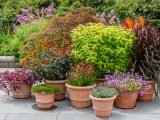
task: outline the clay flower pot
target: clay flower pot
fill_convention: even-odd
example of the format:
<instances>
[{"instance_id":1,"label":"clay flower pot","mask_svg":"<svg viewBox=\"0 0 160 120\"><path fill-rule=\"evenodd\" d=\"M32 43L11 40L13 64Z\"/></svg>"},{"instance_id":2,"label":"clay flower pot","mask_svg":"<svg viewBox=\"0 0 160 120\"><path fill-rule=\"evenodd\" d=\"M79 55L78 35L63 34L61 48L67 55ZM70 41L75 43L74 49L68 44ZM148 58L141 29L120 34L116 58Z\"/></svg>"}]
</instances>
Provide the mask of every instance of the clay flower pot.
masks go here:
<instances>
[{"instance_id":1,"label":"clay flower pot","mask_svg":"<svg viewBox=\"0 0 160 120\"><path fill-rule=\"evenodd\" d=\"M35 93L36 100L38 108L43 109L48 109L52 107L54 103L54 100L55 94L51 93Z\"/></svg>"},{"instance_id":2,"label":"clay flower pot","mask_svg":"<svg viewBox=\"0 0 160 120\"><path fill-rule=\"evenodd\" d=\"M85 108L90 105L91 105L91 100L89 96L90 96L90 93L92 89L96 87L96 85L91 86L87 86L83 87L72 86L66 83L66 86L68 89L71 101L71 104L76 108Z\"/></svg>"},{"instance_id":3,"label":"clay flower pot","mask_svg":"<svg viewBox=\"0 0 160 120\"><path fill-rule=\"evenodd\" d=\"M113 108L113 104L116 97L116 95L110 98L99 98L93 97L91 94L90 96L91 100L92 98L93 108L97 117L101 117L104 118L109 116L110 115Z\"/></svg>"},{"instance_id":4,"label":"clay flower pot","mask_svg":"<svg viewBox=\"0 0 160 120\"><path fill-rule=\"evenodd\" d=\"M25 99L31 97L31 91L32 85L30 85L24 84L20 86L19 89L14 90L16 91L12 91L12 97L18 99Z\"/></svg>"},{"instance_id":5,"label":"clay flower pot","mask_svg":"<svg viewBox=\"0 0 160 120\"><path fill-rule=\"evenodd\" d=\"M64 100L65 99L66 87L65 85L66 81L67 80L44 80L46 84L50 84L58 86L59 90L59 92L55 94L55 100Z\"/></svg>"},{"instance_id":6,"label":"clay flower pot","mask_svg":"<svg viewBox=\"0 0 160 120\"><path fill-rule=\"evenodd\" d=\"M153 82L148 82L148 84L151 84L151 88L149 89L142 95L139 94L138 96L138 100L145 102L149 102L152 101L154 92L155 92L155 90L153 86L154 86Z\"/></svg>"},{"instance_id":7,"label":"clay flower pot","mask_svg":"<svg viewBox=\"0 0 160 120\"><path fill-rule=\"evenodd\" d=\"M138 96L139 91L131 91L129 92L122 92L116 97L115 102L116 107L127 109L130 109L135 107L137 98Z\"/></svg>"}]
</instances>

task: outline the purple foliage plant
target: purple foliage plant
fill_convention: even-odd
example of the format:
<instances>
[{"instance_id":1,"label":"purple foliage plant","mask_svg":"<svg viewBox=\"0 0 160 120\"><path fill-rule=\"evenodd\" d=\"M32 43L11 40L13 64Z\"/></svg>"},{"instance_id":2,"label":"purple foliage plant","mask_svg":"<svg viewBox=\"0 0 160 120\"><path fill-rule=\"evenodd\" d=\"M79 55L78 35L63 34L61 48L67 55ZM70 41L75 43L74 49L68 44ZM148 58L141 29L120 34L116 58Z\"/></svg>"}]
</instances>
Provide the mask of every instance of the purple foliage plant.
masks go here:
<instances>
[{"instance_id":1,"label":"purple foliage plant","mask_svg":"<svg viewBox=\"0 0 160 120\"><path fill-rule=\"evenodd\" d=\"M0 73L0 89L4 91L8 94L11 92L16 91L14 90L19 89L20 86L24 84L31 85L35 83L36 82L40 82L41 80L40 76L37 73L29 71L30 70L20 69L15 69L15 71L5 71Z\"/></svg>"}]
</instances>

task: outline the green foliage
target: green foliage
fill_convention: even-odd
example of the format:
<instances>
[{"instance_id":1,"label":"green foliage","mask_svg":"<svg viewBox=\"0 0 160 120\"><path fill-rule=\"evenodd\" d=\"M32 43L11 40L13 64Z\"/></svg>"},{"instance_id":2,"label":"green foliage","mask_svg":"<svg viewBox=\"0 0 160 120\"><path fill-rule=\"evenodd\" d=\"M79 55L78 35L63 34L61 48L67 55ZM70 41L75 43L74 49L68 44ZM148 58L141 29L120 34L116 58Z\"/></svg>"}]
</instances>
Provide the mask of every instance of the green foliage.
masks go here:
<instances>
[{"instance_id":1,"label":"green foliage","mask_svg":"<svg viewBox=\"0 0 160 120\"><path fill-rule=\"evenodd\" d=\"M7 1L3 0L5 1L2 3L1 2L0 9L0 33L2 32L6 32L10 30L12 25L15 20L16 13L17 15L20 11L20 9L24 8L28 8L35 9L48 6L51 2L56 3L58 6L58 4L57 0L5 0Z\"/></svg>"},{"instance_id":2,"label":"green foliage","mask_svg":"<svg viewBox=\"0 0 160 120\"><path fill-rule=\"evenodd\" d=\"M138 5L138 0L117 0L115 6L114 4L114 8L116 12L119 16L120 19L122 20L127 17L135 18L137 16L136 12Z\"/></svg>"},{"instance_id":3,"label":"green foliage","mask_svg":"<svg viewBox=\"0 0 160 120\"><path fill-rule=\"evenodd\" d=\"M155 19L160 19L160 9L159 11L160 5L160 0L149 0L151 1L145 0L138 0L138 11L137 12L142 15L146 17L146 18Z\"/></svg>"},{"instance_id":4,"label":"green foliage","mask_svg":"<svg viewBox=\"0 0 160 120\"><path fill-rule=\"evenodd\" d=\"M91 7L96 9L98 11L96 12L101 12L103 11L108 12L112 10L113 6L114 5L116 0L59 0L60 4L57 10L57 14L62 15L64 14L64 12L68 11L75 8L84 7Z\"/></svg>"},{"instance_id":5,"label":"green foliage","mask_svg":"<svg viewBox=\"0 0 160 120\"><path fill-rule=\"evenodd\" d=\"M75 61L79 61L86 60L87 63L90 63L95 65L97 69L95 70L103 72L101 74L107 70L108 71L112 73L114 73L120 71L126 71L127 66L130 62L130 58L129 56L131 52L133 43L134 39L135 41L135 37L134 35L130 30L126 30L120 27L116 26L106 26L102 24L90 23L86 25L80 25L72 31L71 37L72 37L73 44L73 48L72 52L71 52L75 59Z\"/></svg>"},{"instance_id":6,"label":"green foliage","mask_svg":"<svg viewBox=\"0 0 160 120\"><path fill-rule=\"evenodd\" d=\"M115 89L107 87L98 87L94 89L93 89L91 93L92 96L98 98L108 98L112 97L116 95L116 93Z\"/></svg>"},{"instance_id":7,"label":"green foliage","mask_svg":"<svg viewBox=\"0 0 160 120\"><path fill-rule=\"evenodd\" d=\"M45 92L46 93L55 93L59 92L59 88L58 87L54 85L40 84L32 87L32 92L37 93Z\"/></svg>"},{"instance_id":8,"label":"green foliage","mask_svg":"<svg viewBox=\"0 0 160 120\"><path fill-rule=\"evenodd\" d=\"M28 41L28 36L33 33L35 33L39 31L43 28L44 24L44 22L42 21L40 22L38 22L34 24L28 24L30 23L24 24L23 24L17 28L17 32L16 30L15 34L1 34L0 37L0 47L1 45L0 51L0 55L4 56L5 55L13 55L17 57L18 59L19 57L19 50L20 46L21 46ZM21 53L20 51L21 56L23 55L23 51L21 48Z\"/></svg>"}]
</instances>

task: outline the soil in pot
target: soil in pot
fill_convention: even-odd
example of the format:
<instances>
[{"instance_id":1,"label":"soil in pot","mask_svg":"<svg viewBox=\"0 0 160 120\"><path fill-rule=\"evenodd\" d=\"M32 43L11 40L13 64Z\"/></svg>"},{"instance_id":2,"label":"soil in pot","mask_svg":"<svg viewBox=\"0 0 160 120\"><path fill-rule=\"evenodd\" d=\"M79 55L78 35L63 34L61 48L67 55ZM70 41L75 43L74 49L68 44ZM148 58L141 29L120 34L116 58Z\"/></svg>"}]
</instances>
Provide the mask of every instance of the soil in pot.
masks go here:
<instances>
[{"instance_id":1,"label":"soil in pot","mask_svg":"<svg viewBox=\"0 0 160 120\"><path fill-rule=\"evenodd\" d=\"M68 89L70 97L71 103L75 108L85 108L89 106L90 104L91 106L91 98L89 97L90 95L91 90L96 87L96 85L90 86L80 87L68 85L66 82L66 85Z\"/></svg>"},{"instance_id":2,"label":"soil in pot","mask_svg":"<svg viewBox=\"0 0 160 120\"><path fill-rule=\"evenodd\" d=\"M66 88L65 83L66 85L66 80L44 80L46 84L50 84L55 85L59 87L59 92L55 94L55 100L59 101L60 100L64 100L65 98Z\"/></svg>"},{"instance_id":3,"label":"soil in pot","mask_svg":"<svg viewBox=\"0 0 160 120\"><path fill-rule=\"evenodd\" d=\"M32 97L31 96L31 91L32 85L31 85L24 84L20 86L18 90L17 88L16 90L12 92L12 97L18 99L24 99Z\"/></svg>"},{"instance_id":4,"label":"soil in pot","mask_svg":"<svg viewBox=\"0 0 160 120\"><path fill-rule=\"evenodd\" d=\"M138 96L138 100L145 102L149 102L152 101L155 90L153 86L142 95L139 94Z\"/></svg>"},{"instance_id":5,"label":"soil in pot","mask_svg":"<svg viewBox=\"0 0 160 120\"><path fill-rule=\"evenodd\" d=\"M113 108L113 104L116 97L116 96L109 98L96 98L90 95L91 100L92 98L93 108L97 117L103 117L101 118L109 117L109 116L111 113Z\"/></svg>"},{"instance_id":6,"label":"soil in pot","mask_svg":"<svg viewBox=\"0 0 160 120\"><path fill-rule=\"evenodd\" d=\"M36 99L37 104L38 108L43 109L48 109L52 107L54 103L55 94L51 93L35 93Z\"/></svg>"},{"instance_id":7,"label":"soil in pot","mask_svg":"<svg viewBox=\"0 0 160 120\"><path fill-rule=\"evenodd\" d=\"M115 100L115 106L119 108L127 109L131 109L135 107L136 105L136 103L139 91L132 91L128 92L123 92L118 95Z\"/></svg>"},{"instance_id":8,"label":"soil in pot","mask_svg":"<svg viewBox=\"0 0 160 120\"><path fill-rule=\"evenodd\" d=\"M96 78L96 83L97 85L101 83L104 83L104 78Z\"/></svg>"}]
</instances>

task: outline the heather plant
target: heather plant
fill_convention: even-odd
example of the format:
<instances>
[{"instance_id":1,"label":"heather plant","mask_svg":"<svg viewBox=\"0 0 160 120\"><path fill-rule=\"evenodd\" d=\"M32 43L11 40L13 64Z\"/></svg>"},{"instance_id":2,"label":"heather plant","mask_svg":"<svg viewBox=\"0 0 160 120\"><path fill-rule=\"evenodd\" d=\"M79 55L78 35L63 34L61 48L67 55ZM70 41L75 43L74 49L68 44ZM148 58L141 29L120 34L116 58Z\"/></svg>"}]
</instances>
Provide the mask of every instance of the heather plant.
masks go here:
<instances>
[{"instance_id":1,"label":"heather plant","mask_svg":"<svg viewBox=\"0 0 160 120\"><path fill-rule=\"evenodd\" d=\"M112 10L107 14L104 12L100 13L102 14L97 13L96 15L99 19L100 21L106 25L118 25L120 22L120 20L116 14L114 10Z\"/></svg>"},{"instance_id":2,"label":"heather plant","mask_svg":"<svg viewBox=\"0 0 160 120\"><path fill-rule=\"evenodd\" d=\"M100 75L106 72L114 73L118 71L126 71L127 67L130 63L131 62L130 55L132 49L133 43L136 38L132 32L130 31L117 26L106 26L100 23L98 24L92 23L90 23L86 25L80 25L76 28L73 30L71 35L73 44L71 53L74 57L75 61L79 61L86 60L87 63L89 63L93 64L96 69L95 69Z\"/></svg>"},{"instance_id":3,"label":"heather plant","mask_svg":"<svg viewBox=\"0 0 160 120\"><path fill-rule=\"evenodd\" d=\"M53 85L41 84L39 84L32 87L32 92L37 93L55 93L59 92L59 88L57 86Z\"/></svg>"},{"instance_id":4,"label":"heather plant","mask_svg":"<svg viewBox=\"0 0 160 120\"><path fill-rule=\"evenodd\" d=\"M97 87L91 91L91 95L94 97L99 98L108 98L112 97L116 95L116 92L114 88L110 88L105 86L100 86L98 87Z\"/></svg>"},{"instance_id":5,"label":"heather plant","mask_svg":"<svg viewBox=\"0 0 160 120\"><path fill-rule=\"evenodd\" d=\"M68 40L65 39L61 41L63 44L63 45L58 43L58 42L51 40L46 40L41 42L34 48L30 49L29 53L26 54L28 55L21 59L20 63L24 66L23 67L30 69L39 73L44 79L53 80L63 80L66 78L66 74L69 68L70 60L71 62L71 57L69 56L70 46L67 42Z\"/></svg>"},{"instance_id":6,"label":"heather plant","mask_svg":"<svg viewBox=\"0 0 160 120\"><path fill-rule=\"evenodd\" d=\"M121 92L134 91L136 90L139 91L140 95L143 95L147 90L151 88L151 84L148 84L147 86L147 82L143 80L143 77L136 73L134 74L133 72L129 73L131 72L124 73L120 72L118 73L117 73L113 75L105 75L105 83L107 86L115 88L117 90L117 94ZM144 90L143 88L142 90L142 86L145 86Z\"/></svg>"},{"instance_id":7,"label":"heather plant","mask_svg":"<svg viewBox=\"0 0 160 120\"><path fill-rule=\"evenodd\" d=\"M12 72L8 71L2 72L0 74L0 89L4 91L8 94L11 92L15 91L15 90L19 89L20 86L24 84L32 85L33 84L37 81L40 81L41 80L38 74L34 72L29 71L24 69L14 69L16 70Z\"/></svg>"},{"instance_id":8,"label":"heather plant","mask_svg":"<svg viewBox=\"0 0 160 120\"><path fill-rule=\"evenodd\" d=\"M67 82L69 85L76 86L90 86L95 84L96 75L95 77L94 73L94 69L92 65L90 64L86 64L86 62L84 61L82 62L72 66L69 73L68 72Z\"/></svg>"}]
</instances>

